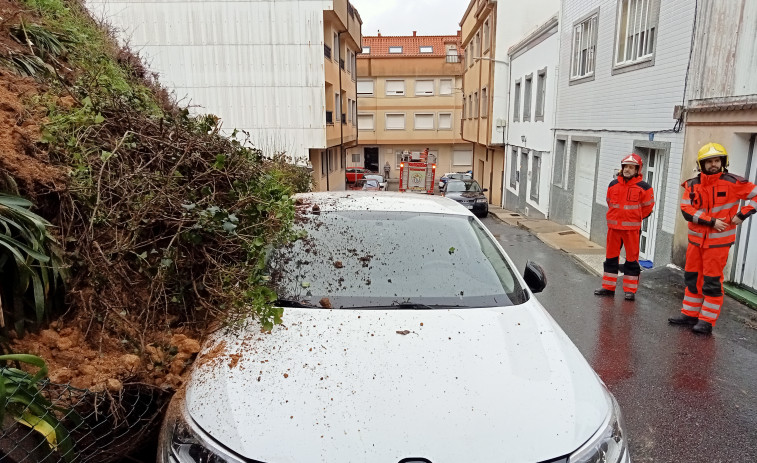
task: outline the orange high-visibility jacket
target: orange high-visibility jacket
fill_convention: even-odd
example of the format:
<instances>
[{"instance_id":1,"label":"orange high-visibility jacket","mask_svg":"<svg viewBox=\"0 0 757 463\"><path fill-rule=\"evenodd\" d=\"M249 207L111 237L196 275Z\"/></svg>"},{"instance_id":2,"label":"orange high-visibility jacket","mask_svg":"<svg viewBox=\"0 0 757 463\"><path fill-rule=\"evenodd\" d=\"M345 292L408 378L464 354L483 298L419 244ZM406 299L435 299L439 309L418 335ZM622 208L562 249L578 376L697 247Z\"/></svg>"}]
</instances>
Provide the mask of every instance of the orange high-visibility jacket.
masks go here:
<instances>
[{"instance_id":1,"label":"orange high-visibility jacket","mask_svg":"<svg viewBox=\"0 0 757 463\"><path fill-rule=\"evenodd\" d=\"M681 202L681 210L684 217L688 222L688 239L690 244L704 248L728 247L735 243L736 235L736 225L731 224L732 217L737 216L743 220L754 214L757 209L757 186L743 178L727 172L723 172L711 175L702 173L698 176L688 180L682 184L685 189ZM728 225L724 231L719 232L714 229L715 219L720 219ZM740 200L745 200L746 204L739 210Z\"/></svg>"},{"instance_id":2,"label":"orange high-visibility jacket","mask_svg":"<svg viewBox=\"0 0 757 463\"><path fill-rule=\"evenodd\" d=\"M606 216L608 228L623 230L637 230L641 228L643 219L650 215L654 206L654 195L652 187L638 175L626 180L621 174L609 184L607 194L608 211Z\"/></svg>"}]
</instances>

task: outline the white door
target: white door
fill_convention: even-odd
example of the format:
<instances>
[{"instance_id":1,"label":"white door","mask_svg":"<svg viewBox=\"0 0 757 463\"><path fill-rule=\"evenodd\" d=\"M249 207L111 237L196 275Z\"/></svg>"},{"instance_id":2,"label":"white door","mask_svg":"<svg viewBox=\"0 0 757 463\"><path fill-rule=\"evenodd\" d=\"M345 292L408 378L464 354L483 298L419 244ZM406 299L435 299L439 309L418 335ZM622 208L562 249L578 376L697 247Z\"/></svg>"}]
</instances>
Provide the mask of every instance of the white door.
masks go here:
<instances>
[{"instance_id":1,"label":"white door","mask_svg":"<svg viewBox=\"0 0 757 463\"><path fill-rule=\"evenodd\" d=\"M745 221L739 229L740 236L736 247L735 266L733 270L734 282L743 286L757 293L757 224L755 221L756 216L753 215ZM749 166L749 172L734 169L733 172L738 175L743 172L743 176L753 183L757 183L757 157L753 151L750 157L752 161L745 164ZM753 134L752 139L752 146L754 146L755 137Z\"/></svg>"},{"instance_id":2,"label":"white door","mask_svg":"<svg viewBox=\"0 0 757 463\"><path fill-rule=\"evenodd\" d=\"M654 245L657 223L658 211L661 209L662 205L656 202L655 208L650 216L643 220L641 231L639 253L640 259L652 261L654 256ZM653 189L656 199L660 192L662 165L663 159L658 150L653 149L649 149L647 155L643 152L647 150L638 149L641 155L642 153L644 164L644 179Z\"/></svg>"},{"instance_id":3,"label":"white door","mask_svg":"<svg viewBox=\"0 0 757 463\"><path fill-rule=\"evenodd\" d=\"M590 230L595 182L595 169L597 150L597 144L591 143L578 143L577 150L572 217L573 224L580 229L589 234Z\"/></svg>"}]
</instances>

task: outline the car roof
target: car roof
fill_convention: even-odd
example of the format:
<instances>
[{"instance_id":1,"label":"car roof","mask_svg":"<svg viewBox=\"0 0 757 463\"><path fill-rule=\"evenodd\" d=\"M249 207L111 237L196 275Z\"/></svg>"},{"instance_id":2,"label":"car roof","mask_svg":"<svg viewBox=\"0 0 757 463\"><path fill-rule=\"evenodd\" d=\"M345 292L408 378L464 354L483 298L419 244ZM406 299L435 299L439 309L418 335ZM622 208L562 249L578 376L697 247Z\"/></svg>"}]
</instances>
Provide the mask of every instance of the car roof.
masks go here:
<instances>
[{"instance_id":1,"label":"car roof","mask_svg":"<svg viewBox=\"0 0 757 463\"><path fill-rule=\"evenodd\" d=\"M471 215L469 211L460 207L458 203L450 199L439 196L412 193L386 192L378 196L372 193L355 191L340 191L338 192L318 192L302 193L294 195L295 200L309 205L309 211L316 203L322 211L333 211L366 210L396 212L414 212L438 214Z\"/></svg>"}]
</instances>

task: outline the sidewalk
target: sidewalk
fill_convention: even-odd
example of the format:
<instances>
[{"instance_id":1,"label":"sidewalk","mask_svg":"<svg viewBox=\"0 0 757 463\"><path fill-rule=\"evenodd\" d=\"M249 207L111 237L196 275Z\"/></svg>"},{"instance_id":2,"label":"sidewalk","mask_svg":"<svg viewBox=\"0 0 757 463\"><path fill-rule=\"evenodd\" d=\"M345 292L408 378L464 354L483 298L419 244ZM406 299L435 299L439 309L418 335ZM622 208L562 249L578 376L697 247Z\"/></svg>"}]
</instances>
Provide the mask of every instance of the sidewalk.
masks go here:
<instances>
[{"instance_id":1,"label":"sidewalk","mask_svg":"<svg viewBox=\"0 0 757 463\"><path fill-rule=\"evenodd\" d=\"M490 204L489 209L490 214L511 226L515 226L529 231L550 247L561 250L572 256L581 265L598 276L603 274L603 263L605 259L605 249L567 226L558 224L544 219L530 219L517 213ZM757 295L726 282L723 289L727 295L752 308L757 310Z\"/></svg>"},{"instance_id":2,"label":"sidewalk","mask_svg":"<svg viewBox=\"0 0 757 463\"><path fill-rule=\"evenodd\" d=\"M586 268L598 276L603 275L603 263L605 259L605 249L567 226L543 219L530 219L520 214L496 206L490 205L488 212L509 225L525 229L536 236L547 245L555 249L562 250L570 255Z\"/></svg>"}]
</instances>

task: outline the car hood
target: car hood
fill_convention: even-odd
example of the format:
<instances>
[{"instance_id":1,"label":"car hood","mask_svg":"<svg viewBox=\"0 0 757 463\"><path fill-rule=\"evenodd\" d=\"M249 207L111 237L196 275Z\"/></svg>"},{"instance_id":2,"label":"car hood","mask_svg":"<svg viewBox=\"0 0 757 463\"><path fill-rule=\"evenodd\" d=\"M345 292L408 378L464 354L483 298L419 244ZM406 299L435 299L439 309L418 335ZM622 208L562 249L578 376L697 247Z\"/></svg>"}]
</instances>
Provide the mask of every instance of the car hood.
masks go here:
<instances>
[{"instance_id":1,"label":"car hood","mask_svg":"<svg viewBox=\"0 0 757 463\"><path fill-rule=\"evenodd\" d=\"M481 462L534 462L567 455L590 438L610 411L606 391L586 361L544 309L533 298L524 305L500 308L437 310L360 310L286 309L283 325L266 334L254 328L219 335L212 339L197 362L187 389L187 409L198 425L219 442L243 456L267 463L316 461L395 462L411 457L425 458L434 463L470 461Z\"/></svg>"}]
</instances>

